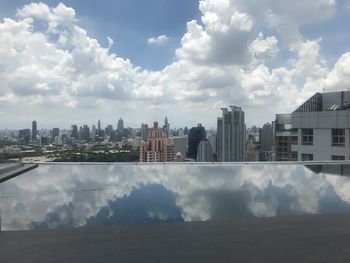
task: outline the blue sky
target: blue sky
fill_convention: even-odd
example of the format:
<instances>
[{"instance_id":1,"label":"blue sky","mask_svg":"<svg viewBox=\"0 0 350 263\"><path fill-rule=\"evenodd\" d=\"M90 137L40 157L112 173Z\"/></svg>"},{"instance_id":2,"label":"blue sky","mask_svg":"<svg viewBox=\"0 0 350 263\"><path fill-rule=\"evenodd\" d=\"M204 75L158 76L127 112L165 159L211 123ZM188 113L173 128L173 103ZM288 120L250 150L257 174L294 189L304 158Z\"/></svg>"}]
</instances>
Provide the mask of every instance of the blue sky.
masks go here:
<instances>
[{"instance_id":1,"label":"blue sky","mask_svg":"<svg viewBox=\"0 0 350 263\"><path fill-rule=\"evenodd\" d=\"M107 36L110 36L114 41L111 51L122 57L130 59L133 64L152 70L157 70L161 69L172 62L176 48L178 48L181 39L186 30L186 22L191 20L200 18L200 13L198 9L198 0L178 0L174 1L164 0L149 0L145 1L139 0L75 0L67 1L51 0L49 1L41 1L51 6L55 6L61 2L68 6L73 7L76 11L79 24L88 30L91 36L98 39L102 45L108 46ZM7 0L2 0L1 5L0 14L1 18L8 17L14 17L17 9L33 1ZM158 36L164 34L168 36L172 39L165 45L153 47L147 44L147 39L154 36Z\"/></svg>"},{"instance_id":2,"label":"blue sky","mask_svg":"<svg viewBox=\"0 0 350 263\"><path fill-rule=\"evenodd\" d=\"M216 119L220 114L220 108L232 105L241 106L246 113L246 125L262 125L273 120L276 113L290 113L315 92L345 90L350 88L350 35L347 30L350 23L350 0L296 0L292 3L288 0L172 0L64 1L47 1L37 2L13 0L2 0L0 6L0 118L3 128L25 128L36 118L40 127L68 127L72 124L94 124L100 118L103 124L115 124L121 116L127 126L139 127L142 122L151 124L155 120L162 121L167 115L172 127L194 126L200 122L207 128L216 126ZM111 47L109 37L114 41Z\"/></svg>"}]
</instances>

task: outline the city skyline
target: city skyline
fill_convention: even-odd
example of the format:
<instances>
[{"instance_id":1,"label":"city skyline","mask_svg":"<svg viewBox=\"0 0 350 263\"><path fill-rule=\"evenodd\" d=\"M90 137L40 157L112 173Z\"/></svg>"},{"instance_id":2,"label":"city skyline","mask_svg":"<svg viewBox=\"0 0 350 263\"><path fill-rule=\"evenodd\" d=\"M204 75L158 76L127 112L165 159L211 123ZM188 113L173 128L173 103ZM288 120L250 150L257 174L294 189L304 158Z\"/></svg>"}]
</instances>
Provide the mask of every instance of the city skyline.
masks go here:
<instances>
[{"instance_id":1,"label":"city skyline","mask_svg":"<svg viewBox=\"0 0 350 263\"><path fill-rule=\"evenodd\" d=\"M264 3L253 1L206 0L198 1L187 0L175 1L151 0L144 3L137 1L115 1L97 5L94 1L77 2L72 0L62 1L50 0L39 3L3 0L1 5L0 18L0 49L6 52L0 52L1 71L5 74L0 75L0 115L2 128L17 129L23 128L21 123L29 123L34 119L48 127L68 127L72 124L90 124L92 120L104 119L106 123L114 123L115 115L124 116L128 121L127 126L138 127L140 119L149 124L168 116L174 126L190 126L200 123L207 127L216 127L215 119L221 108L227 105L239 105L245 109L247 126L262 125L273 120L276 113L289 113L316 92L344 90L350 86L350 79L347 69L350 64L349 44L350 40L346 25L350 22L350 10L348 1L317 0L310 2L299 2L291 8L288 0L271 1Z\"/></svg>"}]
</instances>

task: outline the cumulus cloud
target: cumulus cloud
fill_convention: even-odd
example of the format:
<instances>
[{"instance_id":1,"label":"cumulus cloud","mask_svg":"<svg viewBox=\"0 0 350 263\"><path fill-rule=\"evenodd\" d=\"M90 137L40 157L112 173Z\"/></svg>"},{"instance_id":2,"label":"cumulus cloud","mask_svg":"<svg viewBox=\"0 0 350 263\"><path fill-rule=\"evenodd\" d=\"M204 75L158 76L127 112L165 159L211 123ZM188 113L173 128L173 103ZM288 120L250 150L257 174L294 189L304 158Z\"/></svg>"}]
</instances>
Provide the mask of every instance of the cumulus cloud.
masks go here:
<instances>
[{"instance_id":1,"label":"cumulus cloud","mask_svg":"<svg viewBox=\"0 0 350 263\"><path fill-rule=\"evenodd\" d=\"M348 71L350 61L348 53L344 54L332 68L322 56L322 39L307 39L302 34L299 28L330 18L335 12L335 0L297 1L292 5L286 0L251 1L239 0L200 0L199 9L202 15L200 21L193 20L187 23L187 29L175 54L174 61L159 71L151 71L135 66L127 59L110 52L113 41L108 35L108 46L104 47L83 28L79 25L75 10L62 4L52 7L42 3L32 3L18 9L16 19L5 18L0 24L0 101L7 103L8 109L20 109L16 106L22 102L40 112L40 107L45 108L50 105L52 110L68 108L81 110L80 117L89 105L100 105L97 109L103 110L103 105L97 102L104 101L105 108L124 110L131 116L146 119L148 114L158 118L146 110L159 106L165 111L177 111L178 122L188 119L190 113L195 122L202 121L204 125L214 125L218 110L223 106L237 104L246 110L247 122L261 124L274 118L275 113L286 113L291 111L315 91L343 89L350 83ZM169 41L169 37L164 35L148 38L148 45L160 45ZM289 58L282 61L275 61L279 54L287 54ZM140 116L139 108L145 108L144 115ZM139 113L133 115L132 109Z\"/></svg>"},{"instance_id":2,"label":"cumulus cloud","mask_svg":"<svg viewBox=\"0 0 350 263\"><path fill-rule=\"evenodd\" d=\"M151 45L162 45L168 42L171 39L168 36L164 35L159 35L161 36L153 37L149 38L147 41L148 44Z\"/></svg>"}]
</instances>

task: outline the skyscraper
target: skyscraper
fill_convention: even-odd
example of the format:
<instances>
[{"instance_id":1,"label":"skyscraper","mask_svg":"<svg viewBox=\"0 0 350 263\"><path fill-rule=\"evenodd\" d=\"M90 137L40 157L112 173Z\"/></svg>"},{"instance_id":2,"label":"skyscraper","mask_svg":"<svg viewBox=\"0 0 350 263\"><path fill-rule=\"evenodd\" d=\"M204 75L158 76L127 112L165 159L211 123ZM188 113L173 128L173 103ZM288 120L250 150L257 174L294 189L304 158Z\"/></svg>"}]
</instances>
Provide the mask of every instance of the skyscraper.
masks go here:
<instances>
[{"instance_id":1,"label":"skyscraper","mask_svg":"<svg viewBox=\"0 0 350 263\"><path fill-rule=\"evenodd\" d=\"M120 132L124 132L124 124L122 119L121 117L118 121L117 127L117 131Z\"/></svg>"},{"instance_id":2,"label":"skyscraper","mask_svg":"<svg viewBox=\"0 0 350 263\"><path fill-rule=\"evenodd\" d=\"M37 137L37 122L34 120L32 123L32 142L35 142Z\"/></svg>"},{"instance_id":3,"label":"skyscraper","mask_svg":"<svg viewBox=\"0 0 350 263\"><path fill-rule=\"evenodd\" d=\"M234 106L230 106L231 110L230 112L227 108L222 108L222 117L218 118L217 125L217 153L218 161L223 162L232 162L245 161L245 134L246 130L245 125L245 115L243 110L239 107Z\"/></svg>"},{"instance_id":4,"label":"skyscraper","mask_svg":"<svg viewBox=\"0 0 350 263\"><path fill-rule=\"evenodd\" d=\"M198 146L197 162L212 162L213 160L213 152L212 147L209 142L208 140L201 140Z\"/></svg>"},{"instance_id":5,"label":"skyscraper","mask_svg":"<svg viewBox=\"0 0 350 263\"><path fill-rule=\"evenodd\" d=\"M268 152L272 151L273 136L273 132L272 127L270 123L267 123L263 125L261 136L261 150L264 152Z\"/></svg>"},{"instance_id":6,"label":"skyscraper","mask_svg":"<svg viewBox=\"0 0 350 263\"><path fill-rule=\"evenodd\" d=\"M100 136L101 136L101 122L102 121L98 120L97 131L97 135Z\"/></svg>"},{"instance_id":7,"label":"skyscraper","mask_svg":"<svg viewBox=\"0 0 350 263\"><path fill-rule=\"evenodd\" d=\"M145 141L147 140L148 132L148 125L143 123L141 125L141 129L140 131L142 140Z\"/></svg>"},{"instance_id":8,"label":"skyscraper","mask_svg":"<svg viewBox=\"0 0 350 263\"><path fill-rule=\"evenodd\" d=\"M200 141L205 140L206 140L206 132L204 127L199 123L197 127L193 127L189 132L188 151L188 157L192 159L197 159L197 152Z\"/></svg>"},{"instance_id":9,"label":"skyscraper","mask_svg":"<svg viewBox=\"0 0 350 263\"><path fill-rule=\"evenodd\" d=\"M78 130L77 125L72 125L71 128L72 128L71 135L72 138L78 139Z\"/></svg>"},{"instance_id":10,"label":"skyscraper","mask_svg":"<svg viewBox=\"0 0 350 263\"><path fill-rule=\"evenodd\" d=\"M149 129L148 130L148 135L147 142L141 145L140 150L140 162L174 162L175 155L174 150L174 146L171 142L166 133L162 129L158 127L158 122L154 122L154 127Z\"/></svg>"},{"instance_id":11,"label":"skyscraper","mask_svg":"<svg viewBox=\"0 0 350 263\"><path fill-rule=\"evenodd\" d=\"M165 117L165 121L164 124L163 129L166 133L169 137L170 129L170 124L168 123L168 119L169 118Z\"/></svg>"},{"instance_id":12,"label":"skyscraper","mask_svg":"<svg viewBox=\"0 0 350 263\"><path fill-rule=\"evenodd\" d=\"M53 128L52 133L52 141L53 141L56 139L54 138L59 136L59 128Z\"/></svg>"}]
</instances>

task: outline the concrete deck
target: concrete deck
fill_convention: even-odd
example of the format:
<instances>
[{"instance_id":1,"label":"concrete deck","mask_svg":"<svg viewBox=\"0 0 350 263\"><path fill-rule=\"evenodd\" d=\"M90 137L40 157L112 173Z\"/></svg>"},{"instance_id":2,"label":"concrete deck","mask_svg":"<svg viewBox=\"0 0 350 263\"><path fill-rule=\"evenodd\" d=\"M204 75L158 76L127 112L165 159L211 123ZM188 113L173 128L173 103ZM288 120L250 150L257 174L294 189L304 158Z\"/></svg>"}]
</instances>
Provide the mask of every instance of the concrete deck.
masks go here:
<instances>
[{"instance_id":1,"label":"concrete deck","mask_svg":"<svg viewBox=\"0 0 350 263\"><path fill-rule=\"evenodd\" d=\"M275 262L291 263L310 262L350 262L350 215L318 215L316 216L306 216L211 222L147 225L105 227L107 228L90 228L9 232L0 232L0 262L140 262L151 263L218 262L255 263L264 262L268 263Z\"/></svg>"},{"instance_id":2,"label":"concrete deck","mask_svg":"<svg viewBox=\"0 0 350 263\"><path fill-rule=\"evenodd\" d=\"M11 166L9 165L8 167L4 168L0 171L0 183L4 182L12 178L29 171L39 166L37 165L39 164L18 164Z\"/></svg>"}]
</instances>

